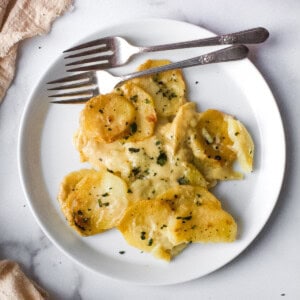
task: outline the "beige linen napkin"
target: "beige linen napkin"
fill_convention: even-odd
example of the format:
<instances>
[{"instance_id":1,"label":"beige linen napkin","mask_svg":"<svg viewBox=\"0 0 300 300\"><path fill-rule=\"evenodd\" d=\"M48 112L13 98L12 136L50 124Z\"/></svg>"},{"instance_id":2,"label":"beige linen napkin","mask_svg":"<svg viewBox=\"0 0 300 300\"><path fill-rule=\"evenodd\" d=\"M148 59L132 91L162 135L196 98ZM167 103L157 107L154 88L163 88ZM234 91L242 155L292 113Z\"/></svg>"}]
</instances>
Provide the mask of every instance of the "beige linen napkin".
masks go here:
<instances>
[{"instance_id":1,"label":"beige linen napkin","mask_svg":"<svg viewBox=\"0 0 300 300\"><path fill-rule=\"evenodd\" d=\"M18 264L12 261L6 260L2 260L0 263L0 300L36 300L49 299L49 294L31 280L23 273Z\"/></svg>"},{"instance_id":2,"label":"beige linen napkin","mask_svg":"<svg viewBox=\"0 0 300 300\"><path fill-rule=\"evenodd\" d=\"M66 11L72 5L72 0L0 0L0 103L2 100L14 77L17 53L19 42L25 39L37 35L41 35L49 31L52 23L55 19Z\"/></svg>"}]
</instances>

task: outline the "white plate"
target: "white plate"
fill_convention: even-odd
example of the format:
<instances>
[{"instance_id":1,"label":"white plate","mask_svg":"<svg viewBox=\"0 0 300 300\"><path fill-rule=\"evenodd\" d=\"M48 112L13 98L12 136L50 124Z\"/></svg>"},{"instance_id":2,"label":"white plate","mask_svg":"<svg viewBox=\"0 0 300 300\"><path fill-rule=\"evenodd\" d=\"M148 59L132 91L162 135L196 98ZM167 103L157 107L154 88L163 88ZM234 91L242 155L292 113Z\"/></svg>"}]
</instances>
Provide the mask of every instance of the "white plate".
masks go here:
<instances>
[{"instance_id":1,"label":"white plate","mask_svg":"<svg viewBox=\"0 0 300 300\"><path fill-rule=\"evenodd\" d=\"M61 212L56 198L60 182L67 173L85 167L79 161L79 156L72 144L72 136L78 126L78 118L82 105L50 105L46 90L45 82L64 76L63 58L61 55L45 73L35 88L27 104L22 121L19 139L19 165L22 182L30 206L35 217L45 233L57 246L79 263L97 272L114 278L137 283L155 285L172 284L186 281L203 276L223 266L237 256L253 241L268 219L278 198L284 174L285 160L285 141L281 118L276 103L268 86L253 64L248 60L185 69L184 73L188 86L188 99L199 103L199 109L217 108L238 117L247 127L253 136L256 145L255 160L255 172L246 176L245 180L220 183L214 191L222 201L224 206L237 220L239 231L237 241L230 244L193 244L170 263L160 261L127 245L120 233L114 230L93 237L83 238L78 235L67 225ZM140 45L149 45L195 39L211 36L211 32L193 25L171 20L149 19L134 21L129 23L111 27L88 36L85 40L90 40L104 36L121 35ZM118 70L118 72L131 71L147 58L166 58L175 61L199 55L216 48L208 48L189 49L147 54L132 61L129 65ZM121 249L126 254L120 255Z\"/></svg>"}]
</instances>

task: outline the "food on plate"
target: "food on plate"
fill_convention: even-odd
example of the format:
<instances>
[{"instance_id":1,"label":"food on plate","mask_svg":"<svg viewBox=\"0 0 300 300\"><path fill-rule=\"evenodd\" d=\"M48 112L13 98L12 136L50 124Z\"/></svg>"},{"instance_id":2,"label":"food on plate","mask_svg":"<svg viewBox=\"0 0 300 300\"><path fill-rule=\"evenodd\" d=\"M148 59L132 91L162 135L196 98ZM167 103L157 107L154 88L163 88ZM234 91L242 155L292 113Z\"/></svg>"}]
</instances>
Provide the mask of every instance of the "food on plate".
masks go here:
<instances>
[{"instance_id":1,"label":"food on plate","mask_svg":"<svg viewBox=\"0 0 300 300\"><path fill-rule=\"evenodd\" d=\"M220 201L215 198L207 189L202 187L182 186L178 186L167 191L167 192L152 200L143 200L133 203L127 210L118 227L129 244L146 252L150 252L156 257L162 259L169 260L180 252L190 243L205 242L231 242L235 240L237 231L237 226L232 216L222 209Z\"/></svg>"},{"instance_id":2,"label":"food on plate","mask_svg":"<svg viewBox=\"0 0 300 300\"><path fill-rule=\"evenodd\" d=\"M173 215L173 213L168 203L164 201L160 201L159 199L155 199L151 200L140 200L129 207L118 228L121 232L128 243L130 245L146 252L151 252L155 257L166 260L168 261L185 247L185 243L181 243L177 245L172 242L169 237L169 233L168 224Z\"/></svg>"},{"instance_id":3,"label":"food on plate","mask_svg":"<svg viewBox=\"0 0 300 300\"><path fill-rule=\"evenodd\" d=\"M244 171L248 172L252 171L254 145L250 135L242 123L231 116L217 110L210 109L199 114L199 119L195 130L195 134L191 134L190 144L193 151L193 155L196 157L197 165L201 171L208 180L212 180L217 179L221 180L242 178L242 173L234 170L233 167L234 162L238 159Z\"/></svg>"},{"instance_id":4,"label":"food on plate","mask_svg":"<svg viewBox=\"0 0 300 300\"><path fill-rule=\"evenodd\" d=\"M162 201L168 202L174 215L169 225L169 229L172 239L175 244L181 243L202 242L233 242L236 238L237 230L237 226L232 216L222 209L220 201L211 193L206 188L195 186L179 186L168 191L158 198Z\"/></svg>"},{"instance_id":5,"label":"food on plate","mask_svg":"<svg viewBox=\"0 0 300 300\"><path fill-rule=\"evenodd\" d=\"M82 111L80 123L87 137L106 142L111 142L119 138L130 134L130 129L134 121L136 114L135 108L130 100L115 93L111 93L104 95L100 95L90 99L88 103Z\"/></svg>"},{"instance_id":6,"label":"food on plate","mask_svg":"<svg viewBox=\"0 0 300 300\"><path fill-rule=\"evenodd\" d=\"M245 126L238 120L230 115L215 109L199 112L195 103L187 100L185 94L185 83L181 70L164 72L156 75L132 80L115 89L111 93L94 97L87 102L81 113L79 127L74 136L74 143L80 155L80 161L89 163L92 168L73 172L67 175L62 182L58 198L62 211L71 227L84 236L93 235L112 228L118 228L129 244L162 259L169 261L191 243L233 242L237 235L237 225L233 217L221 207L221 202L212 193L212 189L219 181L243 178L243 173L252 172L254 145L250 135ZM149 60L138 68L141 70L170 63L166 60ZM236 169L237 161L242 170Z\"/></svg>"},{"instance_id":7,"label":"food on plate","mask_svg":"<svg viewBox=\"0 0 300 300\"><path fill-rule=\"evenodd\" d=\"M140 141L133 141L129 138L126 140L122 139L109 143L98 142L85 136L84 129L80 128L75 137L75 143L77 148L81 154L82 161L88 161L95 169L99 169L103 168L111 170L114 174L119 174L127 183L131 191L130 198L134 200L145 199L151 199L164 192L171 187L184 184L197 185L206 187L208 183L197 167L193 163L193 157L192 150L185 144L175 152L173 142L177 135L173 128L178 126L178 131L186 140L186 128L182 127L181 119L176 118L171 122L162 122L158 119L155 132L149 137ZM179 113L187 104L179 108Z\"/></svg>"},{"instance_id":8,"label":"food on plate","mask_svg":"<svg viewBox=\"0 0 300 300\"><path fill-rule=\"evenodd\" d=\"M99 233L111 228L117 226L123 215L128 205L127 192L127 185L120 177L116 176L105 170L98 171L91 169L84 169L70 173L66 176L61 184L58 198L63 212L70 226L82 235L87 236Z\"/></svg>"},{"instance_id":9,"label":"food on plate","mask_svg":"<svg viewBox=\"0 0 300 300\"><path fill-rule=\"evenodd\" d=\"M153 100L151 96L141 88L134 84L130 83L126 83L116 90L119 94L126 98L130 100L135 108L136 114L134 121L130 125L131 133L125 138L129 141L138 141L143 140L153 135L157 118Z\"/></svg>"},{"instance_id":10,"label":"food on plate","mask_svg":"<svg viewBox=\"0 0 300 300\"><path fill-rule=\"evenodd\" d=\"M161 117L167 117L174 116L177 112L179 108L182 104L186 102L185 94L186 90L186 85L184 80L183 75L181 70L172 70L161 73L158 73L154 75L133 79L132 82L142 88L153 97L157 113ZM147 60L145 63L139 66L138 71L142 71L148 69L162 66L170 63L170 60Z\"/></svg>"},{"instance_id":11,"label":"food on plate","mask_svg":"<svg viewBox=\"0 0 300 300\"><path fill-rule=\"evenodd\" d=\"M243 124L238 120L232 117L228 116L226 119L228 127L228 134L233 143L231 147L236 154L239 163L243 171L248 173L252 171L253 169L254 146L253 141L249 133Z\"/></svg>"}]
</instances>

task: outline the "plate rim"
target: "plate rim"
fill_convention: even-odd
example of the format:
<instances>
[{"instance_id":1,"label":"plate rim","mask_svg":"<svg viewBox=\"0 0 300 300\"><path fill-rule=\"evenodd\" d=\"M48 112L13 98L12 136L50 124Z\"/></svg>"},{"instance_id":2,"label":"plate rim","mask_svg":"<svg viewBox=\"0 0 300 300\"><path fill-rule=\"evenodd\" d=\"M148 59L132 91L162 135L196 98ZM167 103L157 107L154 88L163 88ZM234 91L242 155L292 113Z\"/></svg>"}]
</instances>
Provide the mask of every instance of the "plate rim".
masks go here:
<instances>
[{"instance_id":1,"label":"plate rim","mask_svg":"<svg viewBox=\"0 0 300 300\"><path fill-rule=\"evenodd\" d=\"M167 285L185 282L206 276L222 268L242 254L247 249L249 245L253 243L261 233L266 224L270 219L272 213L280 196L286 172L286 138L283 121L280 112L276 99L266 80L256 66L247 57L244 61L255 70L256 74L263 83L270 94L275 109L280 121L281 139L282 144L281 151L282 156L281 165L281 172L279 180L280 183L277 188L276 195L276 200L273 201L273 204L268 213L267 217L260 228L256 230L254 236L245 243L244 247L224 263L216 267L209 272L203 275L190 277L184 280L173 280L161 283L155 282L146 282L127 280L123 277L114 277L108 274L99 271L85 264L79 260L71 253L66 250L64 246L59 243L55 239L45 226L33 207L30 194L27 187L23 163L24 158L23 155L22 150L24 142L23 140L27 116L29 112L35 92L39 87L50 68L56 64L59 60L61 56L57 56L45 66L45 71L41 74L36 82L33 86L26 100L22 114L17 139L18 143L17 148L17 157L18 171L22 189L31 212L39 226L50 241L68 257L73 261L86 269L110 279L125 281L129 283L133 283L138 285L151 286L158 286ZM99 32L107 31L111 28L115 28L119 26L134 24L141 22L166 22L192 26L206 31L215 36L213 32L200 25L198 25L184 21L167 18L137 18L133 20L124 20L120 22L111 23L107 26L90 32L83 38L78 40L73 44L78 44L83 40Z\"/></svg>"}]
</instances>

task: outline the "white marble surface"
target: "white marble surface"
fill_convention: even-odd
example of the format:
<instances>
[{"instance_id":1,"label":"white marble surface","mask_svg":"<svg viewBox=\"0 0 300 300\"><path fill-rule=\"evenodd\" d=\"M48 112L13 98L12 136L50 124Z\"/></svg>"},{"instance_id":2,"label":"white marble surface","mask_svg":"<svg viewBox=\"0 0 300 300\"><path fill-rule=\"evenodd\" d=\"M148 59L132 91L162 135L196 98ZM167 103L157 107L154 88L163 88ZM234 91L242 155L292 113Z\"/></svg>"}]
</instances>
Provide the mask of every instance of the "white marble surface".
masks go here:
<instances>
[{"instance_id":1,"label":"white marble surface","mask_svg":"<svg viewBox=\"0 0 300 300\"><path fill-rule=\"evenodd\" d=\"M47 35L24 42L20 52L16 77L0 109L0 259L15 259L21 264L25 272L47 290L53 299L168 299L300 299L300 237L299 233L300 223L299 179L300 171L299 154L300 136L299 132L300 124L300 58L300 2L295 0L278 1L256 0L250 1L234 0L230 1L176 0L123 0L82 1L76 0L74 9L56 21L51 32ZM279 200L269 221L261 233L246 251L225 267L205 277L187 283L163 287L150 287L138 286L113 280L93 273L76 264L57 249L40 230L29 209L20 184L17 163L17 143L20 120L26 100L40 76L61 51L89 33L105 26L127 20L143 17L163 17L181 20L199 25L219 33L228 32L258 26L265 26L271 33L271 37L264 46L258 49L252 48L251 59L266 78L276 98L282 115L287 137L287 151L288 155L285 182Z\"/></svg>"}]
</instances>

